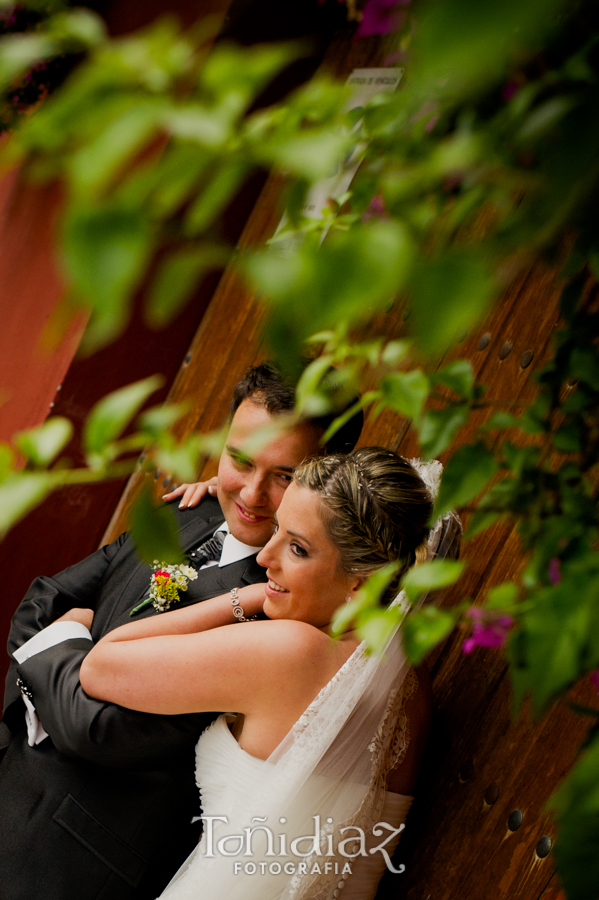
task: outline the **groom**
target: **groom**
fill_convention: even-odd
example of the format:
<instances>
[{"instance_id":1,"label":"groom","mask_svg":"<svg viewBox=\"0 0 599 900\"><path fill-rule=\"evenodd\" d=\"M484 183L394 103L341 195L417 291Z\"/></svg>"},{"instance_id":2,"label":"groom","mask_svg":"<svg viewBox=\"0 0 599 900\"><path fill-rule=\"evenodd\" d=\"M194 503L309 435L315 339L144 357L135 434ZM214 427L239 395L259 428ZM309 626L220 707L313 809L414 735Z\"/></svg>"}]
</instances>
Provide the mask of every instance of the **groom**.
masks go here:
<instances>
[{"instance_id":1,"label":"groom","mask_svg":"<svg viewBox=\"0 0 599 900\"><path fill-rule=\"evenodd\" d=\"M199 813L198 793L194 783L194 748L201 731L216 717L210 714L158 716L128 710L88 698L79 685L78 670L93 641L130 619L130 612L148 592L152 571L137 558L131 539L126 534L55 577L37 577L15 614L8 644L12 660L7 680L3 721L0 725L0 792L0 900L154 900L197 842L198 833L189 823ZM179 605L191 604L226 592L233 587L265 580L264 570L256 563L255 555L271 536L274 515L295 467L306 456L317 452L326 421L307 422L277 437L250 457L243 450L250 433L293 408L294 393L274 368L264 365L250 369L235 389L230 430L219 465L218 500L207 496L196 509L176 510L181 544L199 570ZM359 435L361 422L353 420L329 450L350 450ZM82 607L95 610L90 631L69 617L69 610ZM157 614L150 605L139 616Z\"/></svg>"}]
</instances>

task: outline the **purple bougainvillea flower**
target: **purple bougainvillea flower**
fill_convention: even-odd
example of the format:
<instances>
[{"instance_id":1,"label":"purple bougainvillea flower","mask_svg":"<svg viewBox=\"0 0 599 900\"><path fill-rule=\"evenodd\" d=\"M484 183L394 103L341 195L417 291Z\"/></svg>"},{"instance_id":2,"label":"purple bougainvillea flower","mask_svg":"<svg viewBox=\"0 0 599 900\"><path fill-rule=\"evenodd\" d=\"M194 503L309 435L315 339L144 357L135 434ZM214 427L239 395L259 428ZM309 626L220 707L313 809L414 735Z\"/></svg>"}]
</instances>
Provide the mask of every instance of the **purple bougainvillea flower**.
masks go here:
<instances>
[{"instance_id":1,"label":"purple bougainvillea flower","mask_svg":"<svg viewBox=\"0 0 599 900\"><path fill-rule=\"evenodd\" d=\"M599 670L596 670L590 673L590 677L591 681L597 692L598 694L599 692Z\"/></svg>"},{"instance_id":2,"label":"purple bougainvillea flower","mask_svg":"<svg viewBox=\"0 0 599 900\"><path fill-rule=\"evenodd\" d=\"M473 625L472 635L463 642L462 649L465 654L469 654L476 646L498 648L503 646L514 621L511 616L498 614L491 610L473 606L465 613L472 619Z\"/></svg>"},{"instance_id":3,"label":"purple bougainvillea flower","mask_svg":"<svg viewBox=\"0 0 599 900\"><path fill-rule=\"evenodd\" d=\"M549 561L548 572L550 581L552 585L559 584L561 580L560 563L559 558L554 557Z\"/></svg>"},{"instance_id":4,"label":"purple bougainvillea flower","mask_svg":"<svg viewBox=\"0 0 599 900\"><path fill-rule=\"evenodd\" d=\"M403 20L403 14L398 7L410 5L411 0L367 0L362 11L362 18L355 38L387 34L399 28Z\"/></svg>"},{"instance_id":5,"label":"purple bougainvillea flower","mask_svg":"<svg viewBox=\"0 0 599 900\"><path fill-rule=\"evenodd\" d=\"M519 81L512 79L505 84L502 93L502 99L507 102L516 94L520 87Z\"/></svg>"},{"instance_id":6,"label":"purple bougainvillea flower","mask_svg":"<svg viewBox=\"0 0 599 900\"><path fill-rule=\"evenodd\" d=\"M383 197L379 194L376 194L371 200L368 208L362 217L362 221L367 221L373 218L380 218L387 215Z\"/></svg>"}]
</instances>

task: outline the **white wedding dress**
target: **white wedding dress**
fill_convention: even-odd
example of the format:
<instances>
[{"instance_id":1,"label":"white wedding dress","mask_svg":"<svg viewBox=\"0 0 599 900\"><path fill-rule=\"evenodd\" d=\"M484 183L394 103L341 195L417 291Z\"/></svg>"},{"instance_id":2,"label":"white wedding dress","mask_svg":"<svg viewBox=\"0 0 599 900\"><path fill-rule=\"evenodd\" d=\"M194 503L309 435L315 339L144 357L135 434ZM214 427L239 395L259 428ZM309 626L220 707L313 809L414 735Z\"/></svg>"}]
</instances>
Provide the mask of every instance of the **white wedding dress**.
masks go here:
<instances>
[{"instance_id":1,"label":"white wedding dress","mask_svg":"<svg viewBox=\"0 0 599 900\"><path fill-rule=\"evenodd\" d=\"M258 897L262 900L277 900L296 895L298 886L316 871L335 878L324 895L331 900L339 897L343 888L343 900L373 900L387 860L380 851L368 855L370 849L384 843L386 852L391 856L400 837L399 827L405 820L413 797L384 791L383 806L377 820L391 826L378 832L364 829L363 855L358 855L361 846L352 840L356 835L355 827L349 830L347 853L340 855L331 844L321 843L321 854L314 855L315 813L321 826L328 813L337 809L340 785L337 779L314 773L303 782L299 798L284 809L289 814L263 824L260 805L254 808L250 818L246 798L252 794L257 801L256 785L269 786L270 774L274 776L276 763L254 757L242 749L230 729L234 715L221 715L201 736L196 747L196 781L199 788L204 821L204 834L196 851L192 854L161 896L159 900L227 900L231 897ZM343 807L361 808L369 787L361 781L346 781L342 785ZM300 721L311 722L331 693L332 686L349 667L347 662L305 712ZM409 694L414 688L417 680L411 671ZM317 890L320 879L316 876L314 898L322 896ZM304 840L295 845L291 842L303 836ZM322 842L323 830L315 829ZM251 839L243 830L252 828ZM407 736L401 748L405 752Z\"/></svg>"},{"instance_id":2,"label":"white wedding dress","mask_svg":"<svg viewBox=\"0 0 599 900\"><path fill-rule=\"evenodd\" d=\"M235 813L238 802L256 778L262 778L264 762L243 750L230 731L229 722L233 717L221 716L202 734L196 749L196 775L204 816L227 816L229 824L235 823ZM250 848L256 851L252 857L239 855L230 859L232 869L235 862L241 863L237 878L261 882L261 895L264 900L279 900L289 880L289 874L284 871L284 863L291 863L296 870L301 859L288 852L285 858L279 854L281 844L278 834L285 833L287 851L294 837L314 833L313 813L326 786L320 783L324 780L315 776L305 790L305 809L294 822L287 821L272 832L275 856L266 857L263 850L267 849L264 832L256 831ZM385 859L381 852L368 857L360 856L348 860L351 873L342 874L343 866L338 864L339 881L344 883L343 900L370 900L375 896L378 884L385 868ZM404 822L413 798L409 796L387 792L381 819L396 828ZM214 821L213 826L213 847L214 851L220 836L231 829ZM207 884L202 884L201 900L218 900L211 895ZM366 848L380 844L384 838L367 835ZM384 848L392 855L400 836L399 832ZM249 861L254 861L256 868L250 866L248 875L242 868ZM241 842L231 839L229 850L234 851ZM260 865L255 861L259 857L263 862L264 874L260 874ZM327 857L323 856L319 865L323 870ZM243 826L239 823L234 833L241 833ZM175 892L166 896L175 898L179 895ZM305 847L309 842L305 841L297 849Z\"/></svg>"}]
</instances>

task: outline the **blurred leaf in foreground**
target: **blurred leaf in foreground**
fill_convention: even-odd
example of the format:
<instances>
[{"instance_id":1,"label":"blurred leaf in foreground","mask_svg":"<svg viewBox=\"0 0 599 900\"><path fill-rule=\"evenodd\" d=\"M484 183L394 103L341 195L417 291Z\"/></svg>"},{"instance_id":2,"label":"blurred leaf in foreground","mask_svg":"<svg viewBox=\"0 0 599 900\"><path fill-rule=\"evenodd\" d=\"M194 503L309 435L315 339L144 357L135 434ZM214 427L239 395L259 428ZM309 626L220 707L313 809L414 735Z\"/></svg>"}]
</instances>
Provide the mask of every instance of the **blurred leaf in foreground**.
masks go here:
<instances>
[{"instance_id":1,"label":"blurred leaf in foreground","mask_svg":"<svg viewBox=\"0 0 599 900\"><path fill-rule=\"evenodd\" d=\"M48 419L39 427L21 432L15 436L15 442L21 452L29 461L38 466L48 466L64 448L73 435L73 426L70 420L56 416Z\"/></svg>"},{"instance_id":2,"label":"blurred leaf in foreground","mask_svg":"<svg viewBox=\"0 0 599 900\"><path fill-rule=\"evenodd\" d=\"M413 304L413 331L419 347L430 355L441 353L465 330L481 319L488 309L496 290L489 268L489 263L481 257L479 252L451 248L436 256L420 260L414 270L410 285Z\"/></svg>"},{"instance_id":3,"label":"blurred leaf in foreground","mask_svg":"<svg viewBox=\"0 0 599 900\"><path fill-rule=\"evenodd\" d=\"M453 630L458 615L455 611L451 611L432 606L426 606L420 610L412 613L407 617L403 627L403 635L404 645L408 659L414 665L418 665L431 650Z\"/></svg>"},{"instance_id":4,"label":"blurred leaf in foreground","mask_svg":"<svg viewBox=\"0 0 599 900\"><path fill-rule=\"evenodd\" d=\"M106 445L119 437L148 398L153 393L163 384L162 376L152 376L143 380L136 382L107 395L94 406L85 424L83 439L85 449L88 454L101 454Z\"/></svg>"},{"instance_id":5,"label":"blurred leaf in foreground","mask_svg":"<svg viewBox=\"0 0 599 900\"><path fill-rule=\"evenodd\" d=\"M497 472L499 467L493 455L482 442L458 448L445 466L433 516L435 520L443 515L452 508L463 506L480 494Z\"/></svg>"},{"instance_id":6,"label":"blurred leaf in foreground","mask_svg":"<svg viewBox=\"0 0 599 900\"><path fill-rule=\"evenodd\" d=\"M560 829L555 848L555 853L561 881L567 893L568 900L595 900L599 893L599 855L596 850L599 845L599 734L595 731L594 736L580 759L548 803L549 807L556 810Z\"/></svg>"},{"instance_id":7,"label":"blurred leaf in foreground","mask_svg":"<svg viewBox=\"0 0 599 900\"><path fill-rule=\"evenodd\" d=\"M431 560L414 566L407 572L402 581L402 586L411 602L415 602L425 593L446 587L457 581L465 566L465 562L454 560Z\"/></svg>"},{"instance_id":8,"label":"blurred leaf in foreground","mask_svg":"<svg viewBox=\"0 0 599 900\"><path fill-rule=\"evenodd\" d=\"M141 559L150 565L156 560L171 565L176 565L184 562L184 556L179 543L175 514L170 506L163 504L158 507L154 506L152 498L152 487L147 481L143 486L142 491L136 499L130 514L130 530L137 552Z\"/></svg>"},{"instance_id":9,"label":"blurred leaf in foreground","mask_svg":"<svg viewBox=\"0 0 599 900\"><path fill-rule=\"evenodd\" d=\"M51 491L55 483L55 479L50 473L40 472L33 472L29 473L18 473L6 479L0 486L0 536L4 535L9 529L32 509L39 505Z\"/></svg>"}]
</instances>

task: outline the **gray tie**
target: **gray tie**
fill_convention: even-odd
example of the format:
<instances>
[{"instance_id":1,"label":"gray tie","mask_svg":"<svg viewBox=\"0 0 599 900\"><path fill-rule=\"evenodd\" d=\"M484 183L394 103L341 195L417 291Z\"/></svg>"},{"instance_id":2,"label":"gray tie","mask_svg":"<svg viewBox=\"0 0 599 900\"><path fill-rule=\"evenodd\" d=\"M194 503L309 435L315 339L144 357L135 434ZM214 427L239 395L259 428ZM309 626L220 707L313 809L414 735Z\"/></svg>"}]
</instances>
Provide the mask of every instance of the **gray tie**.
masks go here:
<instances>
[{"instance_id":1,"label":"gray tie","mask_svg":"<svg viewBox=\"0 0 599 900\"><path fill-rule=\"evenodd\" d=\"M190 560L191 564L194 568L198 569L206 563L213 560L220 560L220 558L225 537L225 533L221 531L217 531L214 535L203 543L197 550L190 553Z\"/></svg>"}]
</instances>

